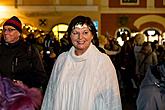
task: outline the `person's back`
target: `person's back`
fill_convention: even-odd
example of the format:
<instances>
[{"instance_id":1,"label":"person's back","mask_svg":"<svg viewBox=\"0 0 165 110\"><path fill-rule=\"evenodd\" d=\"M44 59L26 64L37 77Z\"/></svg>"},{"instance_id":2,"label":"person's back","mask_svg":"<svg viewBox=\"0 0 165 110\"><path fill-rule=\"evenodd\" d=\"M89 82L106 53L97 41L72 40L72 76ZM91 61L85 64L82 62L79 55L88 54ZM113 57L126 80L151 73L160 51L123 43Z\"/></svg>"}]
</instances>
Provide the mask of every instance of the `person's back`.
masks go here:
<instances>
[{"instance_id":1,"label":"person's back","mask_svg":"<svg viewBox=\"0 0 165 110\"><path fill-rule=\"evenodd\" d=\"M137 100L137 110L165 110L165 81L161 79L164 79L165 73L165 65L163 64L158 65L150 66L150 67L147 72L145 77L141 84L140 90Z\"/></svg>"},{"instance_id":2,"label":"person's back","mask_svg":"<svg viewBox=\"0 0 165 110\"><path fill-rule=\"evenodd\" d=\"M139 85L145 76L145 72L146 73L148 68L150 65L154 65L158 63L157 56L155 52L153 51L152 50L151 43L149 42L144 42L140 51L138 55L137 54L136 67L136 74L139 81Z\"/></svg>"}]
</instances>

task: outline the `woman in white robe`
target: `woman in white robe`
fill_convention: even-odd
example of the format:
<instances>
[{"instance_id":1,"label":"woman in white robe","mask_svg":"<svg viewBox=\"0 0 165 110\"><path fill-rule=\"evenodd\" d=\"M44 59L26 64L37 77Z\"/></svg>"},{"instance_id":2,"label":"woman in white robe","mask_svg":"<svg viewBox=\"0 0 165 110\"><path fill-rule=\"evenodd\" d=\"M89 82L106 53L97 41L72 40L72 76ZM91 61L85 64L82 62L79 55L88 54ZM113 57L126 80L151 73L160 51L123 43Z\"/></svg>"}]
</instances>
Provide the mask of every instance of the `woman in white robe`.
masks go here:
<instances>
[{"instance_id":1,"label":"woman in white robe","mask_svg":"<svg viewBox=\"0 0 165 110\"><path fill-rule=\"evenodd\" d=\"M73 45L69 51L61 54L57 59L53 68L52 72L47 88L44 98L41 110L122 110L121 103L120 95L117 77L115 69L109 57L105 54L100 52L92 43L93 37L97 37L96 30L94 25L92 21L89 17L82 16L78 16L73 19L69 25L68 30L68 34Z\"/></svg>"}]
</instances>

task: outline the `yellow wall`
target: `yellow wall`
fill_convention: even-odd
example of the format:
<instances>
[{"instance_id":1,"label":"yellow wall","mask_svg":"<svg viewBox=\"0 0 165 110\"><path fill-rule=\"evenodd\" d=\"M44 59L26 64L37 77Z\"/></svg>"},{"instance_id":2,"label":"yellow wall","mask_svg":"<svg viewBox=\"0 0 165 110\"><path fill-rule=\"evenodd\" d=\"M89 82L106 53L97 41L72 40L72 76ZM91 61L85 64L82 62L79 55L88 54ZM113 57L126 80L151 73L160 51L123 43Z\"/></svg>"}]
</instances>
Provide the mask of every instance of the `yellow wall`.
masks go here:
<instances>
[{"instance_id":1,"label":"yellow wall","mask_svg":"<svg viewBox=\"0 0 165 110\"><path fill-rule=\"evenodd\" d=\"M72 5L85 5L86 4L86 0L60 0L60 4L63 5L69 5L67 4Z\"/></svg>"},{"instance_id":2,"label":"yellow wall","mask_svg":"<svg viewBox=\"0 0 165 110\"><path fill-rule=\"evenodd\" d=\"M81 15L88 16L92 18L92 20L98 20L99 23L100 21L100 14L96 12L95 13L91 12L62 12L54 16L45 16L35 17L31 17L32 21L30 22L33 22L34 26L36 26L40 28L41 29L48 31L56 25L60 23L69 24L69 23L71 20L72 19L76 16ZM39 26L38 21L40 19L47 19L47 25L43 27L41 26Z\"/></svg>"},{"instance_id":3,"label":"yellow wall","mask_svg":"<svg viewBox=\"0 0 165 110\"><path fill-rule=\"evenodd\" d=\"M15 1L16 0L0 0L0 5L14 5Z\"/></svg>"},{"instance_id":4,"label":"yellow wall","mask_svg":"<svg viewBox=\"0 0 165 110\"><path fill-rule=\"evenodd\" d=\"M99 5L100 0L17 0L18 4L17 3L18 7L17 8L13 6L15 2L15 0L1 0L0 4L1 3L7 3L3 6L9 6L6 4L10 4L11 5L10 9L9 7L7 7L7 11L1 12L1 10L0 9L0 13L3 13L3 16L0 16L0 19L2 19L2 17L6 19L11 17L15 15L16 16L17 16L21 19L23 23L32 25L33 26L46 31L50 31L52 27L60 23L62 23L69 24L70 20L74 17L78 15L83 15L91 17L94 20L98 20L99 24L100 22L100 16ZM40 25L39 19L46 19L46 26L40 26L39 23Z\"/></svg>"},{"instance_id":5,"label":"yellow wall","mask_svg":"<svg viewBox=\"0 0 165 110\"><path fill-rule=\"evenodd\" d=\"M53 4L53 0L22 0L22 5L52 5Z\"/></svg>"},{"instance_id":6,"label":"yellow wall","mask_svg":"<svg viewBox=\"0 0 165 110\"><path fill-rule=\"evenodd\" d=\"M93 20L97 20L99 23L100 24L100 16L99 5L100 0L22 0L22 6L18 6L18 10L20 10L20 14L21 14L27 17L22 18L23 22L27 24L30 24L40 29L42 29L46 31L50 31L52 27L60 23L62 23L69 24L70 20L74 17L78 15L82 15L91 17ZM39 19L46 19L46 26L40 26L39 23L40 25ZM90 9L92 9L95 5L98 9L94 11ZM44 5L49 7L46 7L46 12L45 9L41 7L44 6ZM73 9L68 11L68 6L70 10L71 9ZM81 8L85 8L83 9L81 11ZM23 11L26 9L27 9L27 11ZM67 6L67 8L65 7L62 6ZM89 8L91 5L92 8ZM87 9L86 7L87 5ZM100 27L100 25L98 26ZM57 2L58 1L60 2ZM56 4L57 3L59 4ZM29 7L26 7L27 6ZM78 8L75 8L76 7Z\"/></svg>"}]
</instances>

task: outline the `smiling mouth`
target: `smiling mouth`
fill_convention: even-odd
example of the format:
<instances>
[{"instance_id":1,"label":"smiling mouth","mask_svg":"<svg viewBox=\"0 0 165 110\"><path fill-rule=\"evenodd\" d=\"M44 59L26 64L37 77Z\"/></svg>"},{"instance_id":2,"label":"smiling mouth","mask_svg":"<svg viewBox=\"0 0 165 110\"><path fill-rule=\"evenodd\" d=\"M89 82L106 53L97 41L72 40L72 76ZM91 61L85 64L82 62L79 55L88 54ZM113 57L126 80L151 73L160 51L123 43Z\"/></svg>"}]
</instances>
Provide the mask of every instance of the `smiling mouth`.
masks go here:
<instances>
[{"instance_id":1,"label":"smiling mouth","mask_svg":"<svg viewBox=\"0 0 165 110\"><path fill-rule=\"evenodd\" d=\"M84 41L77 41L79 45L80 44L84 44L86 42Z\"/></svg>"}]
</instances>

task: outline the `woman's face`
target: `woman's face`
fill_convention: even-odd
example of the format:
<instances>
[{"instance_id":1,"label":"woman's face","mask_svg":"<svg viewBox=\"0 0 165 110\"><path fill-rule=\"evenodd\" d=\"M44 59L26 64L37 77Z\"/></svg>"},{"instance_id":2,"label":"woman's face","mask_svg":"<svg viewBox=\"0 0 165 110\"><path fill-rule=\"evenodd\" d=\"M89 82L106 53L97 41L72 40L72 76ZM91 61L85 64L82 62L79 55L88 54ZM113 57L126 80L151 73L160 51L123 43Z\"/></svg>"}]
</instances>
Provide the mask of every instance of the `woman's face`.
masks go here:
<instances>
[{"instance_id":1,"label":"woman's face","mask_svg":"<svg viewBox=\"0 0 165 110\"><path fill-rule=\"evenodd\" d=\"M84 25L77 27L76 27L72 30L71 34L70 38L71 36L71 41L73 45L76 49L75 53L76 55L80 55L84 53L88 48L91 43L91 42L93 38L93 36L90 30L89 31L89 27L85 24Z\"/></svg>"}]
</instances>

